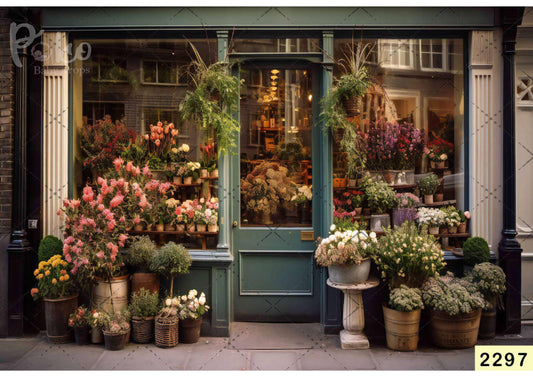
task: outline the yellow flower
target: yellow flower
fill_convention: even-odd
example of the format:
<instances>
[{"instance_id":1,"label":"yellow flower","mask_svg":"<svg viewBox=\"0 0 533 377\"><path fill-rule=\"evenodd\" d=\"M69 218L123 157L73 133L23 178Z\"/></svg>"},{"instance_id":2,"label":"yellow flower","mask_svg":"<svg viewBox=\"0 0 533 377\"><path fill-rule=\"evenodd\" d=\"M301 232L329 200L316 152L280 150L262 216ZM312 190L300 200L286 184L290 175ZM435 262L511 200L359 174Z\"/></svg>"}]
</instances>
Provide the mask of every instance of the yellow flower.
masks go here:
<instances>
[{"instance_id":1,"label":"yellow flower","mask_svg":"<svg viewBox=\"0 0 533 377\"><path fill-rule=\"evenodd\" d=\"M49 276L50 274L50 270L46 270L45 275L45 276Z\"/></svg>"},{"instance_id":2,"label":"yellow flower","mask_svg":"<svg viewBox=\"0 0 533 377\"><path fill-rule=\"evenodd\" d=\"M63 276L65 281L69 280L69 276L70 275L66 274Z\"/></svg>"},{"instance_id":3,"label":"yellow flower","mask_svg":"<svg viewBox=\"0 0 533 377\"><path fill-rule=\"evenodd\" d=\"M36 269L34 272L34 276L37 276L39 273L40 272L39 269Z\"/></svg>"},{"instance_id":4,"label":"yellow flower","mask_svg":"<svg viewBox=\"0 0 533 377\"><path fill-rule=\"evenodd\" d=\"M42 279L43 275L44 274L39 274L37 277L38 280Z\"/></svg>"},{"instance_id":5,"label":"yellow flower","mask_svg":"<svg viewBox=\"0 0 533 377\"><path fill-rule=\"evenodd\" d=\"M60 280L62 283L63 279L63 276L60 276L59 278L59 282Z\"/></svg>"},{"instance_id":6,"label":"yellow flower","mask_svg":"<svg viewBox=\"0 0 533 377\"><path fill-rule=\"evenodd\" d=\"M58 283L57 282L57 281L54 277L52 280L53 285L54 284Z\"/></svg>"}]
</instances>

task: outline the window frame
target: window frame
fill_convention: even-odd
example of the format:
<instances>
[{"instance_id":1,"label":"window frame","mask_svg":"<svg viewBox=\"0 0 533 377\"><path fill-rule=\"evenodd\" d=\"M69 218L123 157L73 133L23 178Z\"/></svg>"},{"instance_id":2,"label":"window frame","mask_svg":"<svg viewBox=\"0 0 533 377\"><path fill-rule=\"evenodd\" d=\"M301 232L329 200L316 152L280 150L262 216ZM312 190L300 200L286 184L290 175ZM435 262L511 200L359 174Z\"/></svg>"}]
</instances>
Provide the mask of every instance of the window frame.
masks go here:
<instances>
[{"instance_id":1,"label":"window frame","mask_svg":"<svg viewBox=\"0 0 533 377\"><path fill-rule=\"evenodd\" d=\"M161 61L148 59L140 59L140 67L141 83L144 85L167 86L187 86L179 81L180 73L179 65L177 62L166 60ZM158 74L159 70L159 63L169 63L175 65L175 75L176 83L160 83ZM158 82L151 82L145 81L144 70L144 62L151 63L156 63L156 72L155 77Z\"/></svg>"},{"instance_id":2,"label":"window frame","mask_svg":"<svg viewBox=\"0 0 533 377\"><path fill-rule=\"evenodd\" d=\"M385 38L378 38L378 55L377 53L378 66L385 68L403 70L415 70L415 61L414 44L415 40L410 38L393 39ZM398 65L386 63L380 58L383 54L384 46L385 43L389 44L390 48L393 48L391 43L395 40L398 44L393 52L398 54ZM400 64L401 58L401 52L402 40L408 47L408 54L410 61L411 65L404 65Z\"/></svg>"}]
</instances>

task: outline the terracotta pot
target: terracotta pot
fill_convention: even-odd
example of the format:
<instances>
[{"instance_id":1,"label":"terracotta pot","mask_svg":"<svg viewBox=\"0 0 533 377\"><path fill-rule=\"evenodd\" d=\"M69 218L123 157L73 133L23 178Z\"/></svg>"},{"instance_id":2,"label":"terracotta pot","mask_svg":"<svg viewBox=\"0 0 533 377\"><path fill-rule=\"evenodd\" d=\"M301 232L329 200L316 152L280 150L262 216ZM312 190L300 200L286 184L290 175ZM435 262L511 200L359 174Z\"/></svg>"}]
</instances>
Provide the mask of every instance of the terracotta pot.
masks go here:
<instances>
[{"instance_id":1,"label":"terracotta pot","mask_svg":"<svg viewBox=\"0 0 533 377\"><path fill-rule=\"evenodd\" d=\"M477 342L481 313L481 308L480 308L469 313L451 316L442 312L431 310L431 327L433 342L436 346L447 348L468 348L474 346Z\"/></svg>"},{"instance_id":2,"label":"terracotta pot","mask_svg":"<svg viewBox=\"0 0 533 377\"><path fill-rule=\"evenodd\" d=\"M150 272L137 272L132 274L131 281L131 293L137 292L142 288L149 291L153 293L155 292L159 293L160 285L160 281L159 277L156 273Z\"/></svg>"},{"instance_id":3,"label":"terracotta pot","mask_svg":"<svg viewBox=\"0 0 533 377\"><path fill-rule=\"evenodd\" d=\"M460 233L466 233L466 228L467 224L465 223L460 223L458 226L457 232Z\"/></svg>"},{"instance_id":4,"label":"terracotta pot","mask_svg":"<svg viewBox=\"0 0 533 377\"><path fill-rule=\"evenodd\" d=\"M367 280L370 272L371 261L370 258L366 258L359 264L345 265L333 264L328 267L329 279L333 282L340 284L357 284L363 282Z\"/></svg>"},{"instance_id":5,"label":"terracotta pot","mask_svg":"<svg viewBox=\"0 0 533 377\"><path fill-rule=\"evenodd\" d=\"M137 224L134 226L134 230L137 231L142 231L144 229L144 225L142 224Z\"/></svg>"},{"instance_id":6,"label":"terracotta pot","mask_svg":"<svg viewBox=\"0 0 533 377\"><path fill-rule=\"evenodd\" d=\"M111 333L103 330L104 339L105 343L105 350L122 350L129 341L130 334L130 330L125 331L118 333Z\"/></svg>"},{"instance_id":7,"label":"terracotta pot","mask_svg":"<svg viewBox=\"0 0 533 377\"><path fill-rule=\"evenodd\" d=\"M201 169L200 172L200 176L201 178L205 178L209 177L209 173L207 169Z\"/></svg>"},{"instance_id":8,"label":"terracotta pot","mask_svg":"<svg viewBox=\"0 0 533 377\"><path fill-rule=\"evenodd\" d=\"M439 203L444 201L444 194L442 193L437 193L439 194L435 194L434 197L435 202Z\"/></svg>"},{"instance_id":9,"label":"terracotta pot","mask_svg":"<svg viewBox=\"0 0 533 377\"><path fill-rule=\"evenodd\" d=\"M186 228L185 225L186 224L177 224L176 226L176 230L179 231L184 232Z\"/></svg>"},{"instance_id":10,"label":"terracotta pot","mask_svg":"<svg viewBox=\"0 0 533 377\"><path fill-rule=\"evenodd\" d=\"M438 235L439 233L439 227L435 226L431 227L429 227L429 234L434 235Z\"/></svg>"},{"instance_id":11,"label":"terracotta pot","mask_svg":"<svg viewBox=\"0 0 533 377\"><path fill-rule=\"evenodd\" d=\"M195 224L187 224L187 231L190 232L194 232L195 230Z\"/></svg>"},{"instance_id":12,"label":"terracotta pot","mask_svg":"<svg viewBox=\"0 0 533 377\"><path fill-rule=\"evenodd\" d=\"M176 184L182 184L183 182L182 177L180 176L174 176L173 179L173 183Z\"/></svg>"},{"instance_id":13,"label":"terracotta pot","mask_svg":"<svg viewBox=\"0 0 533 377\"><path fill-rule=\"evenodd\" d=\"M192 177L184 177L183 179L183 183L187 185L193 184L192 183Z\"/></svg>"},{"instance_id":14,"label":"terracotta pot","mask_svg":"<svg viewBox=\"0 0 533 377\"><path fill-rule=\"evenodd\" d=\"M196 224L196 230L199 232L206 232L206 228L207 228L206 224Z\"/></svg>"},{"instance_id":15,"label":"terracotta pot","mask_svg":"<svg viewBox=\"0 0 533 377\"><path fill-rule=\"evenodd\" d=\"M208 225L208 232L218 232L218 225L216 224L212 225Z\"/></svg>"},{"instance_id":16,"label":"terracotta pot","mask_svg":"<svg viewBox=\"0 0 533 377\"><path fill-rule=\"evenodd\" d=\"M79 327L74 327L74 335L76 344L80 345L84 345L89 344L89 338L90 340L89 332L90 328L87 326L83 326Z\"/></svg>"},{"instance_id":17,"label":"terracotta pot","mask_svg":"<svg viewBox=\"0 0 533 377\"><path fill-rule=\"evenodd\" d=\"M219 175L218 169L214 169L210 174L210 177L213 178L218 178L218 173Z\"/></svg>"},{"instance_id":18,"label":"terracotta pot","mask_svg":"<svg viewBox=\"0 0 533 377\"><path fill-rule=\"evenodd\" d=\"M158 232L160 232L164 231L165 225L163 224L156 224L155 226L155 230Z\"/></svg>"},{"instance_id":19,"label":"terracotta pot","mask_svg":"<svg viewBox=\"0 0 533 377\"><path fill-rule=\"evenodd\" d=\"M154 337L154 317L140 318L142 317L132 317L132 339L134 342L144 344L153 342Z\"/></svg>"},{"instance_id":20,"label":"terracotta pot","mask_svg":"<svg viewBox=\"0 0 533 377\"><path fill-rule=\"evenodd\" d=\"M424 203L427 204L433 204L433 195L424 195Z\"/></svg>"},{"instance_id":21,"label":"terracotta pot","mask_svg":"<svg viewBox=\"0 0 533 377\"><path fill-rule=\"evenodd\" d=\"M200 337L201 327L202 321L202 317L195 319L184 319L179 321L179 342L189 344L193 343L197 343Z\"/></svg>"},{"instance_id":22,"label":"terracotta pot","mask_svg":"<svg viewBox=\"0 0 533 377\"><path fill-rule=\"evenodd\" d=\"M170 224L165 224L164 226L164 230L167 231L174 231L175 229L174 225Z\"/></svg>"},{"instance_id":23,"label":"terracotta pot","mask_svg":"<svg viewBox=\"0 0 533 377\"><path fill-rule=\"evenodd\" d=\"M458 229L458 227L456 226L449 226L448 229L448 233L451 234L456 234Z\"/></svg>"},{"instance_id":24,"label":"terracotta pot","mask_svg":"<svg viewBox=\"0 0 533 377\"><path fill-rule=\"evenodd\" d=\"M44 304L46 328L47 338L54 343L67 343L73 340L72 330L68 326L68 321L70 314L75 312L78 305L78 294L70 296L56 299L43 298Z\"/></svg>"},{"instance_id":25,"label":"terracotta pot","mask_svg":"<svg viewBox=\"0 0 533 377\"><path fill-rule=\"evenodd\" d=\"M118 312L125 310L127 308L129 295L128 288L129 275L125 275L117 278L112 278L110 282L98 278L93 288L93 293L94 305L104 311L109 312L113 311Z\"/></svg>"},{"instance_id":26,"label":"terracotta pot","mask_svg":"<svg viewBox=\"0 0 533 377\"><path fill-rule=\"evenodd\" d=\"M355 211L356 216L360 216L361 214L363 209L360 207L354 209Z\"/></svg>"},{"instance_id":27,"label":"terracotta pot","mask_svg":"<svg viewBox=\"0 0 533 377\"><path fill-rule=\"evenodd\" d=\"M383 306L383 311L386 333L387 347L393 350L400 351L413 351L417 349L419 337L420 309L408 312L403 312L391 309L384 305Z\"/></svg>"}]
</instances>

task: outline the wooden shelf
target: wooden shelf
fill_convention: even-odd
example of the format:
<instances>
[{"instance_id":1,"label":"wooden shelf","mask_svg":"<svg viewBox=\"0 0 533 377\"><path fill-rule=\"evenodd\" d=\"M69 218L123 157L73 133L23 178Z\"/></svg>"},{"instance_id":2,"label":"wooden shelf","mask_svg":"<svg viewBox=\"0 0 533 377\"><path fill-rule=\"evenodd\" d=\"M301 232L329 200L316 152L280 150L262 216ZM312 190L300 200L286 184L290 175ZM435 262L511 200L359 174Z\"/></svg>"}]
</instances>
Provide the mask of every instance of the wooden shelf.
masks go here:
<instances>
[{"instance_id":1,"label":"wooden shelf","mask_svg":"<svg viewBox=\"0 0 533 377\"><path fill-rule=\"evenodd\" d=\"M392 188L396 190L402 190L413 189L417 187L417 184L404 184L400 185L388 185Z\"/></svg>"},{"instance_id":2,"label":"wooden shelf","mask_svg":"<svg viewBox=\"0 0 533 377\"><path fill-rule=\"evenodd\" d=\"M470 234L468 233L460 233L448 234L450 233L441 234L439 233L438 235L434 235L435 237L440 238L470 238Z\"/></svg>"},{"instance_id":3,"label":"wooden shelf","mask_svg":"<svg viewBox=\"0 0 533 377\"><path fill-rule=\"evenodd\" d=\"M203 184L201 183L184 184L179 184L173 183L171 184L175 186L176 187L199 187Z\"/></svg>"},{"instance_id":4,"label":"wooden shelf","mask_svg":"<svg viewBox=\"0 0 533 377\"><path fill-rule=\"evenodd\" d=\"M437 207L448 206L456 204L456 200L447 200L445 201L439 202L435 202L430 204L422 203L419 204L418 207Z\"/></svg>"},{"instance_id":5,"label":"wooden shelf","mask_svg":"<svg viewBox=\"0 0 533 377\"><path fill-rule=\"evenodd\" d=\"M207 250L207 237L217 236L219 232L209 232L207 231L203 232L193 231L195 232L179 231L174 230L172 231L161 231L145 230L139 231L131 230L127 233L134 235L150 235L157 236L159 240L159 244L162 245L164 242L164 236L184 236L188 235L189 236L198 238L201 244L202 250Z\"/></svg>"}]
</instances>

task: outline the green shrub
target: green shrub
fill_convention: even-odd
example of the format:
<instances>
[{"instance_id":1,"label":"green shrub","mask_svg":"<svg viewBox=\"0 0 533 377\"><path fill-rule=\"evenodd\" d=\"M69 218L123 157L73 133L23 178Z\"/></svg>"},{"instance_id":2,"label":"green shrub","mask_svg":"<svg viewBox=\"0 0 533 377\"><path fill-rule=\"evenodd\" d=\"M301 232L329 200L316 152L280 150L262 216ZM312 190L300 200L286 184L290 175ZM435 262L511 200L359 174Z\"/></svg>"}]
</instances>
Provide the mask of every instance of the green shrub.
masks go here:
<instances>
[{"instance_id":1,"label":"green shrub","mask_svg":"<svg viewBox=\"0 0 533 377\"><path fill-rule=\"evenodd\" d=\"M437 192L439 185L440 187L440 182L438 178L438 176L432 173L427 176L421 179L418 184L422 195L433 195Z\"/></svg>"},{"instance_id":2,"label":"green shrub","mask_svg":"<svg viewBox=\"0 0 533 377\"><path fill-rule=\"evenodd\" d=\"M148 290L141 288L138 292L134 292L131 297L131 301L128 307L128 311L129 311L132 317L139 317L144 318L151 317L157 315L159 308L159 297L157 292L152 293Z\"/></svg>"},{"instance_id":3,"label":"green shrub","mask_svg":"<svg viewBox=\"0 0 533 377\"><path fill-rule=\"evenodd\" d=\"M63 242L58 238L52 235L48 235L42 239L39 245L38 252L38 257L39 261L48 261L52 256L57 255L63 255Z\"/></svg>"},{"instance_id":4,"label":"green shrub","mask_svg":"<svg viewBox=\"0 0 533 377\"><path fill-rule=\"evenodd\" d=\"M397 202L395 196L395 192L387 183L381 182L369 184L366 188L365 194L367 198L368 204L373 214L384 214L391 210L391 209L395 207Z\"/></svg>"},{"instance_id":5,"label":"green shrub","mask_svg":"<svg viewBox=\"0 0 533 377\"><path fill-rule=\"evenodd\" d=\"M141 271L148 271L152 260L156 250L156 246L154 242L147 236L138 237L131 243L126 260L127 264L137 267Z\"/></svg>"},{"instance_id":6,"label":"green shrub","mask_svg":"<svg viewBox=\"0 0 533 377\"><path fill-rule=\"evenodd\" d=\"M181 244L179 245L173 242L169 242L155 252L154 256L150 265L151 270L165 276L170 277L171 281L170 297L173 297L173 285L174 277L178 274L188 273L190 265L192 264L192 260L188 251Z\"/></svg>"},{"instance_id":7,"label":"green shrub","mask_svg":"<svg viewBox=\"0 0 533 377\"><path fill-rule=\"evenodd\" d=\"M504 272L500 267L488 262L484 262L476 265L473 269L471 276L472 282L477 285L479 290L483 295L486 300L489 300L500 297L506 290L506 276Z\"/></svg>"},{"instance_id":8,"label":"green shrub","mask_svg":"<svg viewBox=\"0 0 533 377\"><path fill-rule=\"evenodd\" d=\"M490 258L490 251L489 246L485 239L481 237L474 237L466 240L463 246L463 250L464 262L466 265L473 266L480 263L488 262Z\"/></svg>"},{"instance_id":9,"label":"green shrub","mask_svg":"<svg viewBox=\"0 0 533 377\"><path fill-rule=\"evenodd\" d=\"M391 291L388 304L391 309L404 312L408 312L420 309L424 307L422 299L421 292L418 288L410 288L402 284L399 288L396 288Z\"/></svg>"}]
</instances>

